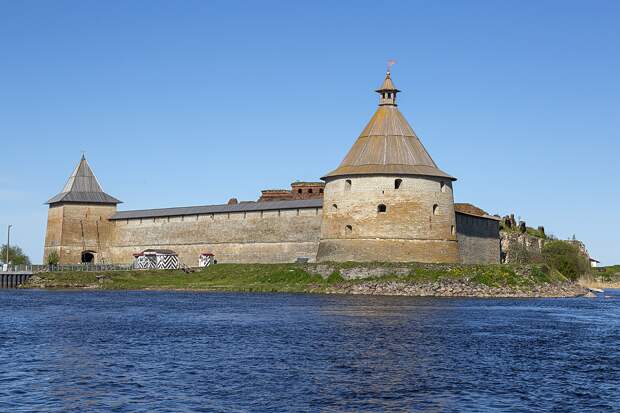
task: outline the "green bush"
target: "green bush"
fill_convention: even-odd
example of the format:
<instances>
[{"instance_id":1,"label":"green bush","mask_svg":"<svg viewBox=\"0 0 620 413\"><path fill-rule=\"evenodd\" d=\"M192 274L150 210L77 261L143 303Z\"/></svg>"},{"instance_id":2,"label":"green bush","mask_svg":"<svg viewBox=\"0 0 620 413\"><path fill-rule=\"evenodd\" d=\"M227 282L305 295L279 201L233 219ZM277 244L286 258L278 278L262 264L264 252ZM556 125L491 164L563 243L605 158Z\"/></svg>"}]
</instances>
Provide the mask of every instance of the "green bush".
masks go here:
<instances>
[{"instance_id":1,"label":"green bush","mask_svg":"<svg viewBox=\"0 0 620 413\"><path fill-rule=\"evenodd\" d=\"M562 273L566 277L574 281L589 271L589 266L588 259L581 254L578 247L570 243L556 240L545 244L542 251L543 257L546 264Z\"/></svg>"},{"instance_id":2,"label":"green bush","mask_svg":"<svg viewBox=\"0 0 620 413\"><path fill-rule=\"evenodd\" d=\"M52 250L48 255L46 261L47 265L57 265L59 262L59 255L57 251L56 250Z\"/></svg>"}]
</instances>

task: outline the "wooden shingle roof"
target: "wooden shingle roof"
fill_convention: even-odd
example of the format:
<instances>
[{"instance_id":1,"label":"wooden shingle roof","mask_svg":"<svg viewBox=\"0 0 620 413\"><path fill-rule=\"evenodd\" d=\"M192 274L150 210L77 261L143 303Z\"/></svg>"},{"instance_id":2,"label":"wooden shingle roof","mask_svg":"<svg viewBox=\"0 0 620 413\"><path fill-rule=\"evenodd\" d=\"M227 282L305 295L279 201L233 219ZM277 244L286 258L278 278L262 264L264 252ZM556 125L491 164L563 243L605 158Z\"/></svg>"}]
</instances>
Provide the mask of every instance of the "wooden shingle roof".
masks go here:
<instances>
[{"instance_id":1,"label":"wooden shingle roof","mask_svg":"<svg viewBox=\"0 0 620 413\"><path fill-rule=\"evenodd\" d=\"M84 203L107 204L117 204L123 202L104 192L83 154L79 163L67 181L61 193L56 195L46 202L47 204L68 203Z\"/></svg>"},{"instance_id":2,"label":"wooden shingle roof","mask_svg":"<svg viewBox=\"0 0 620 413\"><path fill-rule=\"evenodd\" d=\"M383 96L379 107L337 169L327 174L323 179L340 176L384 174L395 175L418 175L440 177L455 180L452 176L439 169L407 121L398 109L395 103L395 95L398 91L392 82L388 71L385 81L378 91L381 95L386 91L392 91L393 97L387 99Z\"/></svg>"}]
</instances>

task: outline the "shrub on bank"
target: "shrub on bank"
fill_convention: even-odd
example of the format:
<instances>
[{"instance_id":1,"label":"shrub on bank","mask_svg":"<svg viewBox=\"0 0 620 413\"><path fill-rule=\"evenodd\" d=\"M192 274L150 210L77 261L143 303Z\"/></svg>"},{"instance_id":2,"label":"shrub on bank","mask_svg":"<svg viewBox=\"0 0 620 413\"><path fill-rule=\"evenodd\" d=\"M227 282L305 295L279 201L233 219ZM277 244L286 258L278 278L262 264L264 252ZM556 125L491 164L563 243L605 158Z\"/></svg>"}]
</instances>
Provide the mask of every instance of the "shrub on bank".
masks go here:
<instances>
[{"instance_id":1,"label":"shrub on bank","mask_svg":"<svg viewBox=\"0 0 620 413\"><path fill-rule=\"evenodd\" d=\"M543 258L546 264L562 273L566 277L574 281L583 275L589 272L590 269L588 259L580 253L579 249L576 245L563 241L555 240L545 244L542 250Z\"/></svg>"}]
</instances>

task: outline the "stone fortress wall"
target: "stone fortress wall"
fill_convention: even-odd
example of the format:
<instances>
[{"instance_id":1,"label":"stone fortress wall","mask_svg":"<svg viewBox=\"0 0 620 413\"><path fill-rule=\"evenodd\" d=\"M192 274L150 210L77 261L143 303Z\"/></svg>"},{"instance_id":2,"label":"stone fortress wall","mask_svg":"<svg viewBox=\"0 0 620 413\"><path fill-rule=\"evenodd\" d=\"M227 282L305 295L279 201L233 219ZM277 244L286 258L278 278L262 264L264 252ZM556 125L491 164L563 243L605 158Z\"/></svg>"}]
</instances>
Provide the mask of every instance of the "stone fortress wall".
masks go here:
<instances>
[{"instance_id":1,"label":"stone fortress wall","mask_svg":"<svg viewBox=\"0 0 620 413\"><path fill-rule=\"evenodd\" d=\"M118 219L112 220L114 227L114 240L108 251L112 263L130 263L133 259L132 254L148 249L173 249L178 255L182 262L189 266L197 266L199 255L204 252L214 253L218 262L237 263L274 263L293 262L298 258L307 258L313 261L317 252L321 221L321 207L317 207L258 211L213 213L201 215L173 216L165 216L153 218Z\"/></svg>"},{"instance_id":2,"label":"stone fortress wall","mask_svg":"<svg viewBox=\"0 0 620 413\"><path fill-rule=\"evenodd\" d=\"M499 229L499 220L488 218L462 212L457 212L456 217L457 235L461 262L467 264L488 264L499 263L500 251L501 245L498 237Z\"/></svg>"},{"instance_id":3,"label":"stone fortress wall","mask_svg":"<svg viewBox=\"0 0 620 413\"><path fill-rule=\"evenodd\" d=\"M49 209L45 256L52 250L58 251L61 264L80 263L83 251L90 251L95 255L94 263L132 263L134 254L147 249L171 249L178 253L182 262L189 266L196 266L200 253L213 252L220 263L293 263L299 258L306 258L313 263L318 253L321 228L325 213L320 199L312 201L309 207L295 208L268 209L271 202L251 203L240 203L238 211L202 214L176 215L162 215L155 217L123 218L123 212L116 213L116 206L68 204L53 207ZM490 263L499 262L499 248L498 229L492 234L497 222L491 219L456 212L456 237L458 241L457 262L472 263ZM393 256L380 254L390 254L390 248L382 248L372 252L378 262ZM258 205L265 205L265 210L242 211L244 205L251 205L253 210ZM428 249L428 254L434 253L432 244ZM391 205L389 196L384 199L387 205ZM409 261L408 256L402 256L401 261ZM386 228L397 224L387 222Z\"/></svg>"}]
</instances>

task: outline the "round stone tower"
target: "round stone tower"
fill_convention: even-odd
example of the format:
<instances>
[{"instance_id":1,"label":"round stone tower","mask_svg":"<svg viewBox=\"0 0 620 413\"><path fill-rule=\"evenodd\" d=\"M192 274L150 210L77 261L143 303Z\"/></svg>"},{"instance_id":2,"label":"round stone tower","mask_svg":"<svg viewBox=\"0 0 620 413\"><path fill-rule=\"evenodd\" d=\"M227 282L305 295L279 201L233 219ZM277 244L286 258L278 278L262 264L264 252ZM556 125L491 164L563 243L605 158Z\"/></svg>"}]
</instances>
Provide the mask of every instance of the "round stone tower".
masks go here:
<instances>
[{"instance_id":1,"label":"round stone tower","mask_svg":"<svg viewBox=\"0 0 620 413\"><path fill-rule=\"evenodd\" d=\"M439 169L397 107L396 98L398 91L392 82L389 70L384 81L376 92L380 95L379 107L338 168L322 178L326 183L324 191L323 216L317 261L345 261L426 262L452 263L459 262L452 184L456 179Z\"/></svg>"}]
</instances>

